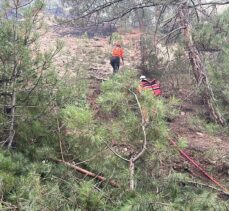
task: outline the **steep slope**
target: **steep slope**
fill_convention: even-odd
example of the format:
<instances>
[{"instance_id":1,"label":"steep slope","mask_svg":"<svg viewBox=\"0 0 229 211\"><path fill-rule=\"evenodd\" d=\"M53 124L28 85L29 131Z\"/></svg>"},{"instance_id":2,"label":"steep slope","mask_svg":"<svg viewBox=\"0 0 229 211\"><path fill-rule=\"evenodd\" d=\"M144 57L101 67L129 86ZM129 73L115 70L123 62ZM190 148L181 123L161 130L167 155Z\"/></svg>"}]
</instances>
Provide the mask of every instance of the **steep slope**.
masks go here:
<instances>
[{"instance_id":1,"label":"steep slope","mask_svg":"<svg viewBox=\"0 0 229 211\"><path fill-rule=\"evenodd\" d=\"M43 48L47 48L52 47L57 40L64 41L64 48L62 54L56 59L55 63L57 67L56 71L61 75L67 69L70 74L83 71L82 80L87 80L89 89L87 99L96 114L99 110L96 100L100 92L100 85L101 81L110 79L108 78L112 76L112 70L109 59L112 47L109 43L109 38L104 38L98 37L90 39L86 36L78 37L74 36L67 27L57 26L53 27L51 21L50 23L48 32L41 42ZM224 184L228 184L229 168L229 141L228 137L219 135L210 135L203 130L194 126L190 121L191 117L196 114L191 101L190 103L183 106L180 111L180 115L177 117L170 123L171 131L177 134L178 137L181 137L186 139L188 143L185 150L206 168L210 172L217 175L217 178L222 178ZM125 52L125 66L121 67L120 71L124 71L129 68L138 68L140 61L140 56L139 45L140 35L137 31L133 33L122 34ZM179 165L183 166L183 158L180 159ZM190 171L196 171L190 164Z\"/></svg>"}]
</instances>

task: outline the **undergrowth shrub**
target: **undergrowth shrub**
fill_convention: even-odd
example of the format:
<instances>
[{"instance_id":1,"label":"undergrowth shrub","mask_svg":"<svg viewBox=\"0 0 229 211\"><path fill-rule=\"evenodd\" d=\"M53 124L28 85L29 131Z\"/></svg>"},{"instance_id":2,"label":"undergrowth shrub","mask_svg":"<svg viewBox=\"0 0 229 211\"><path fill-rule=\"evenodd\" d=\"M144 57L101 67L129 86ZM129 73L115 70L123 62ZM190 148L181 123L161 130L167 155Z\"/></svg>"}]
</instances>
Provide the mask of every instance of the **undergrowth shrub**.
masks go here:
<instances>
[{"instance_id":1,"label":"undergrowth shrub","mask_svg":"<svg viewBox=\"0 0 229 211\"><path fill-rule=\"evenodd\" d=\"M138 74L133 70L126 70L101 83L101 93L97 102L101 110L96 115L84 101L74 101L70 92L70 100L64 105L60 106L57 110L46 117L37 119L30 123L31 129L29 131L29 123L22 123L18 126L20 132L17 138L20 140L15 150L9 151L0 151L0 194L3 200L0 204L4 209L15 206L19 209L24 210L124 210L187 210L228 210L228 203L222 200L215 194L202 188L190 186L187 182L192 179L186 174L176 174L172 169L171 160L176 159L177 155L168 143L167 139L171 135L166 120L168 116L174 119L179 112L177 108L180 102L174 97L168 99L153 96L151 92L144 92L140 93L136 91ZM146 117L147 152L136 162L135 177L137 185L135 191L129 191L128 187L129 179L128 163L122 160L109 150L108 146L112 148L125 159L129 159L132 154L139 152L142 148L143 139L142 128L142 117L134 93L137 97L142 107L146 112ZM54 159L62 159L61 155L70 163L105 177L114 179L121 187L116 188L110 187L108 180L103 183L95 178L91 179L62 164L56 163ZM180 147L186 147L186 140L180 139ZM63 102L60 96L59 102Z\"/></svg>"},{"instance_id":2,"label":"undergrowth shrub","mask_svg":"<svg viewBox=\"0 0 229 211\"><path fill-rule=\"evenodd\" d=\"M189 117L188 120L189 125L193 130L205 132L211 135L221 135L222 133L229 134L228 131L228 126L225 126L223 127L217 124L210 122L206 121L206 119L200 116L194 115L196 116Z\"/></svg>"},{"instance_id":3,"label":"undergrowth shrub","mask_svg":"<svg viewBox=\"0 0 229 211\"><path fill-rule=\"evenodd\" d=\"M197 24L193 33L195 42L199 48L205 51L205 55L206 65L208 69L208 73L211 86L216 99L215 99L225 119L228 121L229 117L228 109L229 97L229 89L228 84L229 76L228 72L229 62L228 58L229 54L228 41L228 36L229 28L228 30L229 18L229 10L227 9L222 13L215 16L213 20L208 22L204 23Z\"/></svg>"}]
</instances>

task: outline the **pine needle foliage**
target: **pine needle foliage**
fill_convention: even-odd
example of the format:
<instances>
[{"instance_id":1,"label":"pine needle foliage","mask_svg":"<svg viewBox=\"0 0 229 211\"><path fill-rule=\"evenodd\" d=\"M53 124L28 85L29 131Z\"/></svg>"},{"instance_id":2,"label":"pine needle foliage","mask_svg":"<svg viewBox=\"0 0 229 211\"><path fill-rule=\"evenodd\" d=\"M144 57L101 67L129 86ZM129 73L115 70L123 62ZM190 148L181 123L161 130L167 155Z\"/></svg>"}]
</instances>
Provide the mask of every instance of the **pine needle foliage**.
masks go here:
<instances>
[{"instance_id":1,"label":"pine needle foliage","mask_svg":"<svg viewBox=\"0 0 229 211\"><path fill-rule=\"evenodd\" d=\"M198 45L200 49L201 49L205 52L206 62L209 71L208 73L212 87L217 99L216 99L219 103L221 109L226 119L228 119L228 111L227 106L229 102L229 95L228 82L229 78L228 69L229 65L228 58L229 54L228 43L228 37L229 29L228 31L229 21L229 11L227 8L223 13L218 15L214 17L214 19L208 22L197 25L194 34L195 41Z\"/></svg>"},{"instance_id":2,"label":"pine needle foliage","mask_svg":"<svg viewBox=\"0 0 229 211\"><path fill-rule=\"evenodd\" d=\"M34 131L33 137L37 140L29 146L18 148L16 152L1 152L1 175L1 193L4 199L1 206L15 206L23 210L127 210L201 210L206 209L227 210L227 203L219 199L217 195L197 187L189 186L184 183L191 179L185 174L170 173L164 169L166 162L174 156L174 151L169 148L166 140L169 132L165 119L169 110L176 108L177 100L171 99L167 105L164 99L157 98L146 92L138 95L141 105L154 114L149 114L149 124L147 128L147 139L148 143L147 152L136 164L136 175L137 187L134 192L128 190L129 176L128 165L108 149L107 145L112 147L112 140L116 141L115 145L120 147L115 148L116 152L128 159L130 154L141 148L142 132L140 127L141 123L141 116L134 97L130 90L134 92L137 85L137 72L127 70L102 84L102 92L98 102L102 109L101 116L105 117L102 121L95 116L88 106L74 105L70 104L60 110L59 115L49 116L49 121L43 118L38 121L34 121L30 128ZM54 133L49 134L50 130L45 129L44 125L55 128L57 116L66 129L61 133L64 157L75 162L86 161L80 166L92 171L104 175L108 178L115 178L120 185L120 188L112 188L106 183L102 184L95 179L90 179L62 165L53 163L49 158L54 157L60 158L60 153L58 136ZM24 128L20 131L26 131L20 136L30 139L33 134ZM116 94L113 92L120 92L122 97L113 99L108 97ZM128 148L127 152L123 148Z\"/></svg>"},{"instance_id":3,"label":"pine needle foliage","mask_svg":"<svg viewBox=\"0 0 229 211\"><path fill-rule=\"evenodd\" d=\"M187 184L191 179L188 175L174 172L171 163L173 159L177 159L177 155L167 142L170 132L166 121L167 117L174 118L178 113L177 108L180 102L174 97L167 99L153 96L151 92L138 93L136 89L138 85L138 72L126 69L101 83L101 94L96 102L100 109L96 115L86 103L87 81L82 79L84 75L77 69L62 80L53 67L51 57L53 50L46 53L33 54L34 50L38 43L28 47L22 38L26 31L31 31L33 40L38 38L39 34L34 28L31 17L34 13L33 6L40 8L43 4L40 0L30 6L21 12L27 18L19 22L18 29L19 40L16 44L22 72L16 83L18 108L16 113L22 117L16 119L16 131L14 148L10 150L0 149L0 210L7 210L93 210L166 210L228 210L228 201L222 199L213 191ZM15 49L11 43L13 20L7 20L3 18L0 22L2 26L0 30L0 55L7 65L0 64L0 76L7 78L11 74L13 53ZM136 163L135 170L136 190L129 191L129 174L128 163L113 152L115 152L127 160L142 150L143 141L142 118L145 118L145 126L147 141L147 150ZM95 178L89 178L71 168L56 162L57 159L64 159L74 165L79 166L97 174L106 177L108 181L102 182ZM0 134L4 136L8 117L1 110L0 115ZM44 62L48 65L41 77L35 67L41 66ZM109 183L110 178L118 182L119 188L112 188ZM133 92L137 96L144 114L140 110ZM180 139L180 146L185 147L186 143L185 139ZM31 89L32 85L37 85L28 95L27 91ZM63 44L57 44L58 52ZM7 0L5 6L9 5ZM5 15L1 13L1 18Z\"/></svg>"}]
</instances>

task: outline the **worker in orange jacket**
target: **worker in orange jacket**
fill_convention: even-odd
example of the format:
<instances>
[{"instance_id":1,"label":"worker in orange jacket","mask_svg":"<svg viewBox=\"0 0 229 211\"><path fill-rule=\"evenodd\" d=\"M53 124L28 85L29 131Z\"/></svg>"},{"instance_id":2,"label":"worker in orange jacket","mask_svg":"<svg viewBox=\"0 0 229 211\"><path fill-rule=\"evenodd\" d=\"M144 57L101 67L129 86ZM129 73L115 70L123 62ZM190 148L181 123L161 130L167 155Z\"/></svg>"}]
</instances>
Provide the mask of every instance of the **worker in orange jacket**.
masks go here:
<instances>
[{"instance_id":1,"label":"worker in orange jacket","mask_svg":"<svg viewBox=\"0 0 229 211\"><path fill-rule=\"evenodd\" d=\"M120 60L122 60L122 65L124 65L124 51L121 46L121 44L117 42L115 45L115 46L112 51L112 56L110 62L110 63L113 68L113 73L117 73L118 69L119 71L120 64Z\"/></svg>"}]
</instances>

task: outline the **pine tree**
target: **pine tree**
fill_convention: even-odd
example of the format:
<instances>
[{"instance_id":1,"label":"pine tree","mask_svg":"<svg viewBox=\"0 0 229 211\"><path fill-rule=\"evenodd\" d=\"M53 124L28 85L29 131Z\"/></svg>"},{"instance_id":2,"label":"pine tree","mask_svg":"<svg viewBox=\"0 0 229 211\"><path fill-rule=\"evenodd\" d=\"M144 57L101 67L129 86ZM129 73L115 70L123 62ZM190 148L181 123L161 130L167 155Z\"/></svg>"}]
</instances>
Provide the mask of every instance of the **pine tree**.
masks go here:
<instances>
[{"instance_id":1,"label":"pine tree","mask_svg":"<svg viewBox=\"0 0 229 211\"><path fill-rule=\"evenodd\" d=\"M228 26L229 22L228 20L229 14L229 10L225 10L222 14L214 16L214 19L209 21L205 23L200 23L196 25L194 33L194 40L197 45L204 53L206 59L206 63L209 70L210 82L213 88L213 93L214 91L216 99L219 103L219 107L222 110L226 120L228 118L227 105L229 101L228 89L228 85L227 81L229 80L228 69L229 64L228 63L228 55L229 51L228 46L228 32L229 34Z\"/></svg>"},{"instance_id":2,"label":"pine tree","mask_svg":"<svg viewBox=\"0 0 229 211\"><path fill-rule=\"evenodd\" d=\"M0 51L0 96L3 102L1 115L3 118L3 130L2 132L3 136L2 145L7 145L9 149L12 146L14 139L17 134L17 128L19 119L27 119L25 113L30 109L41 106L39 104L41 95L40 91L47 92L42 101L47 101L49 97L51 97L51 90L55 83L54 75L50 70L53 57L60 51L61 45L57 46L56 48L45 53L41 52L38 47L38 42L39 37L42 32L42 17L41 12L44 7L44 2L39 0L35 1L25 1L20 0L16 1L4 1L1 8ZM50 91L50 96L47 95Z\"/></svg>"}]
</instances>

